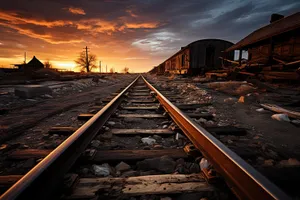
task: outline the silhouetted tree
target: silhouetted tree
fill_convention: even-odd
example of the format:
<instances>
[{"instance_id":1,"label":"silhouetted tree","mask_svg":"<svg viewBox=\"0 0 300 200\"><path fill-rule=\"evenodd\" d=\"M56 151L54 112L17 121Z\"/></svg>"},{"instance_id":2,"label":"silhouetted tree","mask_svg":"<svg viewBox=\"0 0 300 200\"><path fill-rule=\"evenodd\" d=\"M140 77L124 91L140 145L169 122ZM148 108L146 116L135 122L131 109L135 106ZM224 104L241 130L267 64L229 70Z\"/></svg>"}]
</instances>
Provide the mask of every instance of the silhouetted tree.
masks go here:
<instances>
[{"instance_id":1,"label":"silhouetted tree","mask_svg":"<svg viewBox=\"0 0 300 200\"><path fill-rule=\"evenodd\" d=\"M110 73L114 73L114 68L110 68Z\"/></svg>"},{"instance_id":2,"label":"silhouetted tree","mask_svg":"<svg viewBox=\"0 0 300 200\"><path fill-rule=\"evenodd\" d=\"M53 67L49 60L48 60L44 62L44 67L47 68L52 68Z\"/></svg>"},{"instance_id":3,"label":"silhouetted tree","mask_svg":"<svg viewBox=\"0 0 300 200\"><path fill-rule=\"evenodd\" d=\"M78 69L79 67L81 71L91 72L90 71L94 68L96 68L96 55L92 54L89 54L87 59L86 56L85 52L81 52L79 55L79 57L75 60L75 64L76 62Z\"/></svg>"},{"instance_id":4,"label":"silhouetted tree","mask_svg":"<svg viewBox=\"0 0 300 200\"><path fill-rule=\"evenodd\" d=\"M122 69L123 73L129 73L129 68L128 67L124 67L126 68Z\"/></svg>"}]
</instances>

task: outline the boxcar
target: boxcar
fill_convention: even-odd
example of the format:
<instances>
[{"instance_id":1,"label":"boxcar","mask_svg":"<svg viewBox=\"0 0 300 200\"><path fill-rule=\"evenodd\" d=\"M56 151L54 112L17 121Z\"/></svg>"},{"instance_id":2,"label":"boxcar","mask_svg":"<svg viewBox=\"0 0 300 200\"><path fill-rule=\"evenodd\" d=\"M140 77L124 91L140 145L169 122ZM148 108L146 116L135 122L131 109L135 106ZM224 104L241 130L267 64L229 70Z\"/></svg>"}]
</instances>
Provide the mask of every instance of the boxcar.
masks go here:
<instances>
[{"instance_id":1,"label":"boxcar","mask_svg":"<svg viewBox=\"0 0 300 200\"><path fill-rule=\"evenodd\" d=\"M182 74L200 74L210 70L216 69L220 69L222 65L222 60L219 58L222 57L223 51L233 45L231 42L219 39L204 39L193 42L186 46L181 48L181 50L176 53L161 64L164 64L165 72L171 73ZM227 54L227 58L233 60L234 56L234 52Z\"/></svg>"}]
</instances>

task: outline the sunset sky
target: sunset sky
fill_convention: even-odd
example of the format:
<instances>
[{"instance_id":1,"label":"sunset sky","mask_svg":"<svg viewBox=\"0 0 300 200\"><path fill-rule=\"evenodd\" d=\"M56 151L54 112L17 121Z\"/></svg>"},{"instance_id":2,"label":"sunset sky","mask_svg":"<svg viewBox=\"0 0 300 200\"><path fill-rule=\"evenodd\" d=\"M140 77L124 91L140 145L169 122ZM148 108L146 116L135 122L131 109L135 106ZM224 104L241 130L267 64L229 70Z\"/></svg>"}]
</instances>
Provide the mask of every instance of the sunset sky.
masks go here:
<instances>
[{"instance_id":1,"label":"sunset sky","mask_svg":"<svg viewBox=\"0 0 300 200\"><path fill-rule=\"evenodd\" d=\"M101 0L1 0L0 9L0 67L7 67L11 64L20 63L24 60L24 52L27 51L27 62L34 56L43 61L50 60L55 67L70 69L75 66L74 61L85 46L89 47L91 52L96 54L97 58L102 61L103 66L108 65L108 68L114 67L117 72L126 66L130 68L130 71L139 72L147 71L160 63L184 46L196 40L207 38L218 38L236 42L243 38L252 31L264 25L268 24L272 13L277 13L285 15L290 15L300 10L300 0L255 0L251 1L243 0Z\"/></svg>"}]
</instances>

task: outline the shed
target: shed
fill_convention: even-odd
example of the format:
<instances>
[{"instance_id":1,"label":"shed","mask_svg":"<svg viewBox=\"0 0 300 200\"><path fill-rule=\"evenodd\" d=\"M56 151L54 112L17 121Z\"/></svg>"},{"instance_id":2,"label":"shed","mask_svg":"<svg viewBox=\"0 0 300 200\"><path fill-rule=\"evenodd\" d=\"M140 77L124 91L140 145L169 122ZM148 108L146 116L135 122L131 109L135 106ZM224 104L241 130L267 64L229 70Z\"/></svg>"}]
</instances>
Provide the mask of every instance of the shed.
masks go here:
<instances>
[{"instance_id":1,"label":"shed","mask_svg":"<svg viewBox=\"0 0 300 200\"><path fill-rule=\"evenodd\" d=\"M16 66L21 70L36 70L44 68L44 64L34 56L27 64L17 64L13 65Z\"/></svg>"},{"instance_id":2,"label":"shed","mask_svg":"<svg viewBox=\"0 0 300 200\"><path fill-rule=\"evenodd\" d=\"M254 31L240 41L234 45L225 50L229 52L236 50L240 50L240 61L241 59L241 50L248 50L248 62L250 63L270 64L279 63L286 65L300 60L300 12L296 13L286 17L278 17L278 14L273 14L270 21L271 23L261 28Z\"/></svg>"}]
</instances>

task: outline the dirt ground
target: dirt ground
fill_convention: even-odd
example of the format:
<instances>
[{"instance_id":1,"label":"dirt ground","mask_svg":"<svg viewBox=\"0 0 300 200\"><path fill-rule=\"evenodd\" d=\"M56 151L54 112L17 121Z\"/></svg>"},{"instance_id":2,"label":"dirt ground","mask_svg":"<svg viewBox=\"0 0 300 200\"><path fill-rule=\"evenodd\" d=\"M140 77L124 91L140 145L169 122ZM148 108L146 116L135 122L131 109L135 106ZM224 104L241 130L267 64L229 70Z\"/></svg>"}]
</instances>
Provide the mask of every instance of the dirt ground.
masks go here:
<instances>
[{"instance_id":1,"label":"dirt ground","mask_svg":"<svg viewBox=\"0 0 300 200\"><path fill-rule=\"evenodd\" d=\"M193 112L209 112L214 116L214 120L194 119L198 124L206 126L233 126L246 129L248 133L244 136L228 135L213 135L233 151L239 155L250 164L261 172L290 195L295 197L299 197L298 190L295 186L300 176L300 128L297 119L289 119L293 122L279 121L272 118L273 112L262 108L260 104L265 103L275 104L284 108L299 112L300 92L300 87L288 85L279 85L266 84L275 89L271 91L246 82L239 82L233 83L234 87L224 87L225 83L201 83L190 78L155 76L147 76L155 84L157 88L164 89L168 91L172 91L182 98L174 101L173 103L183 103L187 104L200 103L211 103L211 105L199 108Z\"/></svg>"},{"instance_id":2,"label":"dirt ground","mask_svg":"<svg viewBox=\"0 0 300 200\"><path fill-rule=\"evenodd\" d=\"M10 154L13 149L27 149L31 148L36 149L53 149L66 139L67 136L53 135L48 134L49 129L54 126L62 126L78 128L85 122L77 120L78 113L86 113L92 109L88 108L95 105L95 103L101 104L101 100L107 98L111 93L116 92L122 87L127 86L137 75L128 75L126 76L119 76L114 78L114 81L108 81L104 83L89 85L83 88L80 88L80 92L75 93L72 86L69 90L65 90L65 95L60 94L56 95L49 99L37 99L34 105L27 105L17 109L12 109L6 114L0 116L1 133L0 138L1 142L0 155L1 153L0 168L0 174L22 174L34 166L35 162L29 161L20 162L16 163L12 161L5 162L6 156Z\"/></svg>"}]
</instances>

